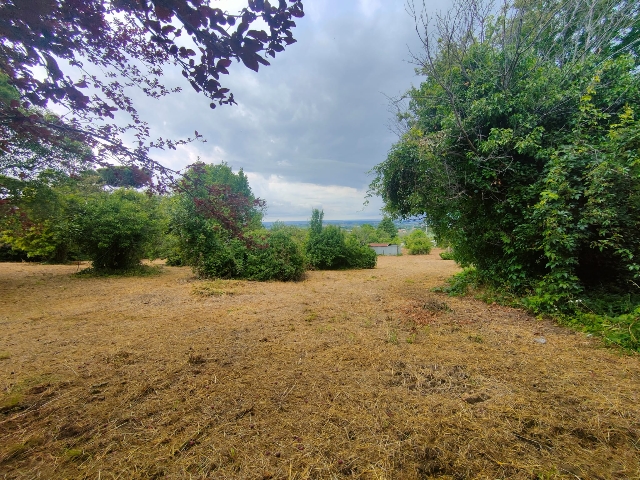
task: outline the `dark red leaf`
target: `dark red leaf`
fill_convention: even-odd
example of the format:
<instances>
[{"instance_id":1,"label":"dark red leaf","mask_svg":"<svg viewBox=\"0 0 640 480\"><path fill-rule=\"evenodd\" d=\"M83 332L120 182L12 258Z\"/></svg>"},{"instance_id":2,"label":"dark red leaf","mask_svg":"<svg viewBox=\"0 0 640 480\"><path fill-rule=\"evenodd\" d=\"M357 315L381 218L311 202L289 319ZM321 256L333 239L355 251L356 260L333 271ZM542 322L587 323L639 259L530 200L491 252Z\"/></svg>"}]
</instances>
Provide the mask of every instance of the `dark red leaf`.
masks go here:
<instances>
[{"instance_id":1,"label":"dark red leaf","mask_svg":"<svg viewBox=\"0 0 640 480\"><path fill-rule=\"evenodd\" d=\"M268 34L263 30L258 31L254 30L249 30L246 35L250 37L254 38L262 42L267 42L269 38Z\"/></svg>"},{"instance_id":2,"label":"dark red leaf","mask_svg":"<svg viewBox=\"0 0 640 480\"><path fill-rule=\"evenodd\" d=\"M164 6L160 5L155 5L155 11L156 17L160 20L165 22L169 22L173 16L173 11L170 9Z\"/></svg>"},{"instance_id":3,"label":"dark red leaf","mask_svg":"<svg viewBox=\"0 0 640 480\"><path fill-rule=\"evenodd\" d=\"M240 57L242 61L246 67L257 72L258 72L259 68L259 64L257 59L258 55L254 54L246 53L243 52L242 56Z\"/></svg>"}]
</instances>

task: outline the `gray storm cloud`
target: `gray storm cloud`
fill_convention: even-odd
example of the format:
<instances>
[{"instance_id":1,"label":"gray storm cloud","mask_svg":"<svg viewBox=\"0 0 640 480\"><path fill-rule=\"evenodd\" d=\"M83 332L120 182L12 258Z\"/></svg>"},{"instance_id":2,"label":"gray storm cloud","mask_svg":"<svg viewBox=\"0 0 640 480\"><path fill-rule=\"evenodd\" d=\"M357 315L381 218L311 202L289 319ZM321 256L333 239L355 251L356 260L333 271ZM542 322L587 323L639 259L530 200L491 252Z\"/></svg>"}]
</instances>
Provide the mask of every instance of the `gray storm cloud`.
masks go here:
<instances>
[{"instance_id":1,"label":"gray storm cloud","mask_svg":"<svg viewBox=\"0 0 640 480\"><path fill-rule=\"evenodd\" d=\"M387 96L397 96L419 81L414 72L415 68L409 61L409 50L419 51L419 40L412 20L401 2L327 0L308 6L306 16L299 20L293 35L298 41L271 61L272 65L254 73L239 65L233 65L229 76L223 80L234 93L238 105L210 110L207 99L185 86L183 92L158 101L136 97L142 116L148 121L154 134L172 138L186 137L197 130L207 139L207 143L196 143L175 152L160 152L157 158L175 168L180 168L199 157L206 162L226 161L235 168L254 173L260 178L278 177L280 182L350 188L364 193L371 178L367 173L373 166L384 160L391 145L398 138L388 128L391 117ZM179 72L167 72L168 83L180 84ZM300 198L300 205L311 204L313 199ZM335 189L326 195L333 200L339 189ZM295 188L302 195L305 191Z\"/></svg>"}]
</instances>

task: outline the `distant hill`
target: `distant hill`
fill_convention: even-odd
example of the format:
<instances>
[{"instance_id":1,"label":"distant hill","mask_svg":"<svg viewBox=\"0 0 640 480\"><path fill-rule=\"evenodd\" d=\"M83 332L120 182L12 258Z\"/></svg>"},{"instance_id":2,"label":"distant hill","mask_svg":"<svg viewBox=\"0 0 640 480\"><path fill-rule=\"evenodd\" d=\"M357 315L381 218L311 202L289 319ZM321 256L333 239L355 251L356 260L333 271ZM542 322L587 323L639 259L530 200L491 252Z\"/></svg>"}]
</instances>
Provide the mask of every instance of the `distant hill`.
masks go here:
<instances>
[{"instance_id":1,"label":"distant hill","mask_svg":"<svg viewBox=\"0 0 640 480\"><path fill-rule=\"evenodd\" d=\"M346 230L350 230L357 226L360 226L364 224L369 224L375 227L380 223L381 219L363 219L361 220L323 220L323 225L336 225ZM423 226L423 219L406 219L408 220L394 221L398 228L402 228L409 229ZM302 228L306 228L310 225L308 220L304 220L302 221L283 221L284 224ZM270 228L276 222L263 222L264 228Z\"/></svg>"}]
</instances>

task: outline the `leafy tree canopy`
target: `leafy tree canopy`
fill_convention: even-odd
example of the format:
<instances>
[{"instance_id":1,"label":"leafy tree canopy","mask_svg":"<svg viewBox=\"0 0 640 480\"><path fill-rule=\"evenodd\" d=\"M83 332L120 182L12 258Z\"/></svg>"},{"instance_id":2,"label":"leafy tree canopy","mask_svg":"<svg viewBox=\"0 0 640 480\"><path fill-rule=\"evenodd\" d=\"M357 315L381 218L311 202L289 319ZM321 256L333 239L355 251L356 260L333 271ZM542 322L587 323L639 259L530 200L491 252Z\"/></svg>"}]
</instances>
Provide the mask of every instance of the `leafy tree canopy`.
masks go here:
<instances>
[{"instance_id":1,"label":"leafy tree canopy","mask_svg":"<svg viewBox=\"0 0 640 480\"><path fill-rule=\"evenodd\" d=\"M640 8L637 3L620 0L571 0L567 2L533 0L505 4L497 16L489 3L458 1L450 12L433 18L415 16L427 32L422 37L425 53L416 58L425 81L408 92L398 118L405 131L384 162L376 167L371 191L382 196L389 214L402 216L425 215L437 237L449 240L459 263L475 265L482 279L519 291L536 291L542 303L557 309L586 288L605 287L635 290L640 274L640 121L640 85L637 30Z\"/></svg>"},{"instance_id":2,"label":"leafy tree canopy","mask_svg":"<svg viewBox=\"0 0 640 480\"><path fill-rule=\"evenodd\" d=\"M223 84L222 76L227 74L234 60L255 71L287 46L295 42L292 33L296 18L304 15L301 0L248 0L247 6L238 13L228 13L209 0L137 0L133 1L97 0L7 0L0 3L0 71L8 83L18 91L19 97L0 97L0 152L13 155L25 141L59 149L70 138L90 146L101 160L113 159L152 170L163 169L148 157L151 148L174 148L178 144L191 140L151 139L147 124L140 118L125 88L137 87L150 97L159 98L171 92L161 83L164 67L176 65L192 88L209 98L211 109L218 105L235 103L233 95ZM48 116L45 110L52 102L69 111L64 120ZM111 123L117 111L126 113L131 120L126 126ZM121 135L126 132L135 136L138 145L131 149L123 143ZM251 29L259 19L266 29ZM72 79L70 70L77 73ZM66 62L71 68L61 67ZM97 71L108 72L100 76Z\"/></svg>"},{"instance_id":3,"label":"leafy tree canopy","mask_svg":"<svg viewBox=\"0 0 640 480\"><path fill-rule=\"evenodd\" d=\"M390 240L395 238L398 234L398 230L392 219L388 216L385 215L381 221L378 225L376 229L382 238L386 240Z\"/></svg>"},{"instance_id":4,"label":"leafy tree canopy","mask_svg":"<svg viewBox=\"0 0 640 480\"><path fill-rule=\"evenodd\" d=\"M110 166L98 169L97 172L105 184L114 187L127 187L140 188L146 185L149 185L151 181L151 176L149 171L146 171L134 165L135 166Z\"/></svg>"},{"instance_id":5,"label":"leafy tree canopy","mask_svg":"<svg viewBox=\"0 0 640 480\"><path fill-rule=\"evenodd\" d=\"M261 227L262 213L266 202L254 197L242 169L235 174L227 164L209 165L199 162L189 168L181 181L174 205L171 211L170 231L177 237L182 264L193 266L198 275L216 277L241 277L244 271L247 254L247 248L254 245L254 238L248 233Z\"/></svg>"},{"instance_id":6,"label":"leafy tree canopy","mask_svg":"<svg viewBox=\"0 0 640 480\"><path fill-rule=\"evenodd\" d=\"M78 217L77 241L92 260L92 265L95 270L127 270L139 265L144 255L147 245L159 234L158 227L157 211L154 205L157 197L151 197L130 189L118 189L112 192L102 192L89 198L81 209L81 213Z\"/></svg>"},{"instance_id":7,"label":"leafy tree canopy","mask_svg":"<svg viewBox=\"0 0 640 480\"><path fill-rule=\"evenodd\" d=\"M0 242L17 252L23 252L29 258L58 263L63 263L80 253L77 241L80 229L78 221L81 215L82 207L90 197L94 196L102 191L102 184L95 172L87 171L71 177L55 170L46 170L33 179L24 180L0 176Z\"/></svg>"},{"instance_id":8,"label":"leafy tree canopy","mask_svg":"<svg viewBox=\"0 0 640 480\"><path fill-rule=\"evenodd\" d=\"M9 84L7 76L0 71L0 176L4 177L8 176L21 179L36 178L41 172L54 170L63 173L77 173L91 166L94 161L94 156L89 146L85 144L80 136L71 132L67 135L60 135L53 143L47 138L43 139L28 134L20 135L2 124L2 108L20 99L20 95L17 89ZM59 124L60 118L47 110L31 108L20 108L20 113L26 115L39 114L48 122Z\"/></svg>"}]
</instances>

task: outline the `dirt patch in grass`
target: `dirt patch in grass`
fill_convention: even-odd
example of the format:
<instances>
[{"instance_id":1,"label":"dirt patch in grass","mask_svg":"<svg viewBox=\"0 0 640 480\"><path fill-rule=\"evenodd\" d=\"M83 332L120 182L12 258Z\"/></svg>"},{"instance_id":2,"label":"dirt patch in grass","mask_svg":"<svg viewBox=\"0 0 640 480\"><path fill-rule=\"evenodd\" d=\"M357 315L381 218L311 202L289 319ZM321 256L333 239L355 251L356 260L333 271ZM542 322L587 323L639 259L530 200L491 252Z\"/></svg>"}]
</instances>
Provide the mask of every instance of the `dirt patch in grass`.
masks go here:
<instances>
[{"instance_id":1,"label":"dirt patch in grass","mask_svg":"<svg viewBox=\"0 0 640 480\"><path fill-rule=\"evenodd\" d=\"M85 278L72 275L78 267L0 263L0 470L6 478L399 478L640 478L640 358L603 348L599 341L536 319L520 311L429 292L457 270L453 262L441 260L437 251L427 256L381 257L375 270L311 272L298 283L216 282L196 280L187 268L165 267L160 275L142 278Z\"/></svg>"}]
</instances>

